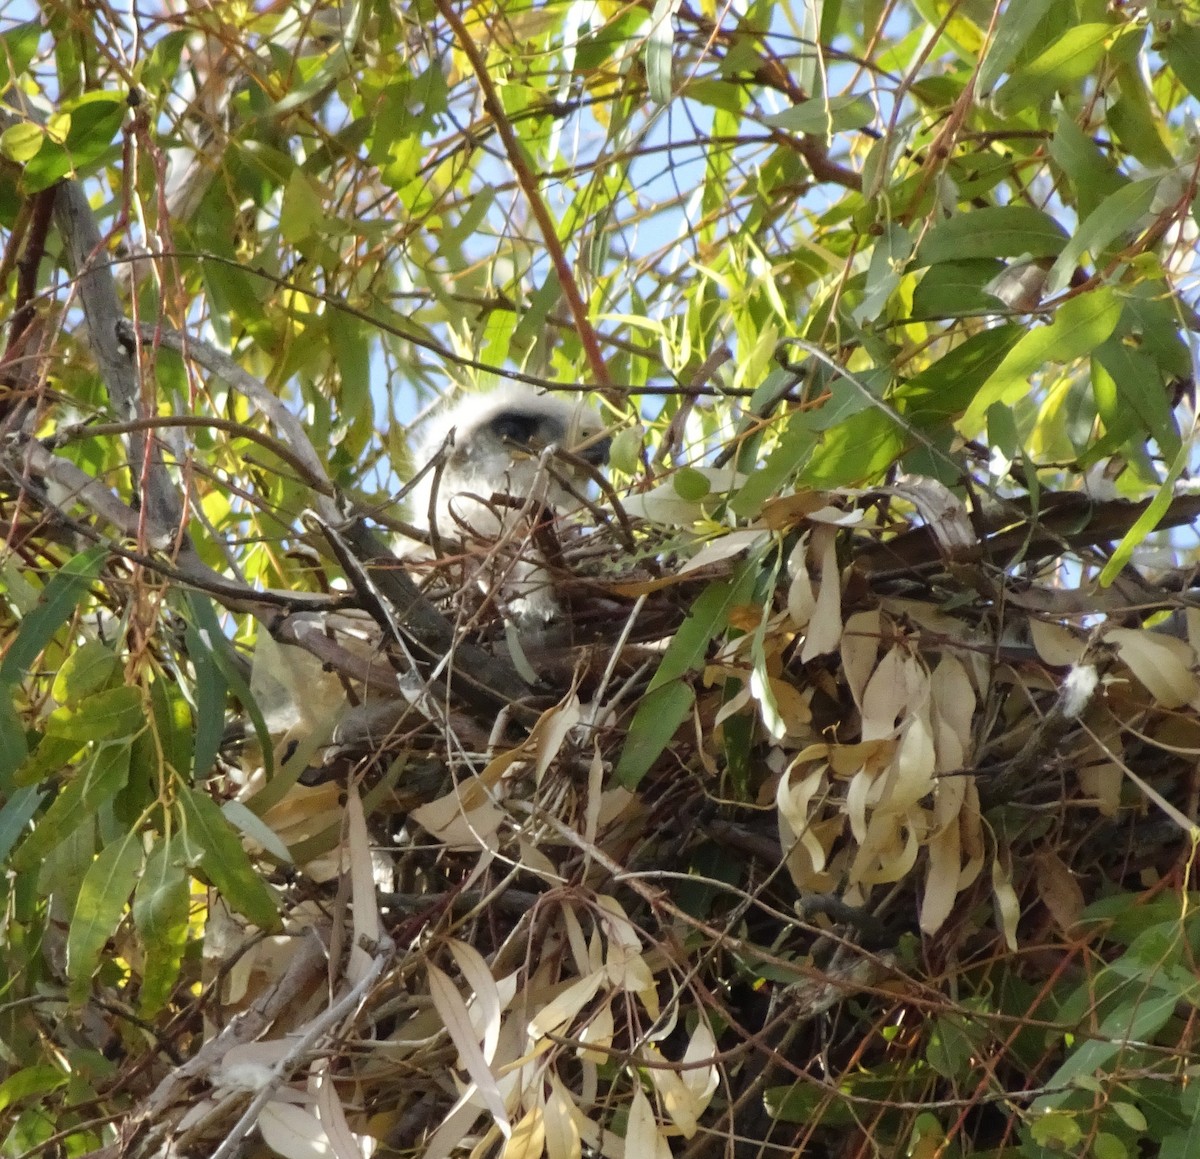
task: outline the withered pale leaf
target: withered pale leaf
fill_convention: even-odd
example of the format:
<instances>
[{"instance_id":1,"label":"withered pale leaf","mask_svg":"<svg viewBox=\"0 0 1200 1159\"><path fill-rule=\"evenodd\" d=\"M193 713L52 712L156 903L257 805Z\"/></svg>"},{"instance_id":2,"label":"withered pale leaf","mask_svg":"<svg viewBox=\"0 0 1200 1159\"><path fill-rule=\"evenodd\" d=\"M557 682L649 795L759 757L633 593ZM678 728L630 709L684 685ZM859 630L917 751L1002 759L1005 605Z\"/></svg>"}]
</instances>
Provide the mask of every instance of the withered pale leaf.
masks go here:
<instances>
[{"instance_id":1,"label":"withered pale leaf","mask_svg":"<svg viewBox=\"0 0 1200 1159\"><path fill-rule=\"evenodd\" d=\"M346 807L346 839L349 851L351 882L351 908L354 935L347 967L347 980L353 985L365 977L371 966L372 954L364 947L377 944L382 936L382 926L377 903L373 860L364 812L356 786L352 784L349 788Z\"/></svg>"},{"instance_id":2,"label":"withered pale leaf","mask_svg":"<svg viewBox=\"0 0 1200 1159\"><path fill-rule=\"evenodd\" d=\"M528 1030L530 1038L536 1040L551 1032L559 1032L570 1023L591 1000L600 988L608 979L605 970L599 969L569 985L531 1019Z\"/></svg>"},{"instance_id":3,"label":"withered pale leaf","mask_svg":"<svg viewBox=\"0 0 1200 1159\"><path fill-rule=\"evenodd\" d=\"M888 782L888 791L884 800L888 808L905 812L933 790L935 757L933 739L929 716L929 706L927 701L909 720L904 729L894 762L895 776Z\"/></svg>"},{"instance_id":4,"label":"withered pale leaf","mask_svg":"<svg viewBox=\"0 0 1200 1159\"><path fill-rule=\"evenodd\" d=\"M841 595L841 578L837 563L835 529L831 527L814 528L812 539L812 556L820 559L820 584L812 617L809 622L801 652L801 662L806 662L818 656L832 652L837 648L842 632Z\"/></svg>"},{"instance_id":5,"label":"withered pale leaf","mask_svg":"<svg viewBox=\"0 0 1200 1159\"><path fill-rule=\"evenodd\" d=\"M919 919L920 929L927 934L936 933L952 911L959 887L961 856L961 839L957 813L965 794L963 785L950 785L945 782L939 785L935 814L941 823L928 843L928 866Z\"/></svg>"},{"instance_id":6,"label":"withered pale leaf","mask_svg":"<svg viewBox=\"0 0 1200 1159\"><path fill-rule=\"evenodd\" d=\"M495 1078L483 1053L465 1003L447 974L431 962L425 962L431 1000L448 1032L463 1065L497 1126L507 1136L511 1130L507 1112Z\"/></svg>"},{"instance_id":7,"label":"withered pale leaf","mask_svg":"<svg viewBox=\"0 0 1200 1159\"><path fill-rule=\"evenodd\" d=\"M625 1152L629 1159L673 1159L669 1144L660 1132L650 1103L640 1086L635 1083L632 1101L629 1109L625 1143Z\"/></svg>"},{"instance_id":8,"label":"withered pale leaf","mask_svg":"<svg viewBox=\"0 0 1200 1159\"><path fill-rule=\"evenodd\" d=\"M501 1159L541 1159L545 1142L545 1125L541 1106L534 1106L527 1111L514 1127L501 1154Z\"/></svg>"},{"instance_id":9,"label":"withered pale leaf","mask_svg":"<svg viewBox=\"0 0 1200 1159\"><path fill-rule=\"evenodd\" d=\"M790 867L792 846L800 844L807 855L806 870L819 872L825 868L825 851L810 827L810 805L814 796L822 790L825 778L825 766L820 764L805 774L798 776L798 766L794 761L792 768L781 777L777 788L776 797L781 845L788 854Z\"/></svg>"},{"instance_id":10,"label":"withered pale leaf","mask_svg":"<svg viewBox=\"0 0 1200 1159\"><path fill-rule=\"evenodd\" d=\"M681 575L721 562L753 547L758 543L766 540L767 534L760 528L746 529L731 531L706 543L700 550L678 570Z\"/></svg>"},{"instance_id":11,"label":"withered pale leaf","mask_svg":"<svg viewBox=\"0 0 1200 1159\"><path fill-rule=\"evenodd\" d=\"M529 743L536 752L535 781L540 784L542 777L560 751L564 742L581 719L580 704L577 696L572 693L561 703L543 713L532 730Z\"/></svg>"},{"instance_id":12,"label":"withered pale leaf","mask_svg":"<svg viewBox=\"0 0 1200 1159\"><path fill-rule=\"evenodd\" d=\"M468 793L469 786L457 786L444 796L412 810L410 818L449 848L463 850L482 846L491 847L505 815L502 809L486 796L480 801L474 793ZM477 799L472 809L466 809L459 793Z\"/></svg>"},{"instance_id":13,"label":"withered pale leaf","mask_svg":"<svg viewBox=\"0 0 1200 1159\"><path fill-rule=\"evenodd\" d=\"M1104 638L1115 645L1121 659L1160 706L1170 709L1200 703L1200 686L1192 670L1197 658L1187 643L1173 638L1136 629L1110 629Z\"/></svg>"},{"instance_id":14,"label":"withered pale leaf","mask_svg":"<svg viewBox=\"0 0 1200 1159\"><path fill-rule=\"evenodd\" d=\"M1123 769L1113 761L1083 763L1078 769L1077 776L1081 790L1087 795L1095 799L1097 809L1103 816L1114 817L1119 811L1121 799L1121 788L1124 778Z\"/></svg>"},{"instance_id":15,"label":"withered pale leaf","mask_svg":"<svg viewBox=\"0 0 1200 1159\"><path fill-rule=\"evenodd\" d=\"M1012 885L1010 874L998 858L994 858L992 864L992 884L997 914L1007 947L1012 953L1018 950L1017 929L1020 917L1019 899Z\"/></svg>"},{"instance_id":16,"label":"withered pale leaf","mask_svg":"<svg viewBox=\"0 0 1200 1159\"><path fill-rule=\"evenodd\" d=\"M716 1041L706 1018L701 1015L682 1058L685 1067L681 1072L681 1079L700 1103L699 1113L706 1109L719 1084L719 1075L715 1064L700 1068L695 1064L712 1059L716 1052Z\"/></svg>"},{"instance_id":17,"label":"withered pale leaf","mask_svg":"<svg viewBox=\"0 0 1200 1159\"><path fill-rule=\"evenodd\" d=\"M816 598L807 561L808 543L809 535L805 533L792 551L789 560L789 572L791 576L787 598L788 614L795 627L802 629L808 626L816 606Z\"/></svg>"},{"instance_id":18,"label":"withered pale leaf","mask_svg":"<svg viewBox=\"0 0 1200 1159\"><path fill-rule=\"evenodd\" d=\"M547 1159L581 1159L582 1152L580 1135L572 1114L573 1101L558 1079L552 1077L543 1112L545 1129L545 1150Z\"/></svg>"},{"instance_id":19,"label":"withered pale leaf","mask_svg":"<svg viewBox=\"0 0 1200 1159\"><path fill-rule=\"evenodd\" d=\"M861 711L864 691L875 665L879 650L882 631L882 617L878 608L852 614L846 622L841 641L841 656L844 675L854 701Z\"/></svg>"},{"instance_id":20,"label":"withered pale leaf","mask_svg":"<svg viewBox=\"0 0 1200 1159\"><path fill-rule=\"evenodd\" d=\"M906 693L904 663L904 655L897 646L889 650L880 661L863 691L861 737L864 742L890 736L905 705Z\"/></svg>"},{"instance_id":21,"label":"withered pale leaf","mask_svg":"<svg viewBox=\"0 0 1200 1159\"><path fill-rule=\"evenodd\" d=\"M956 658L947 654L943 656L930 678L930 695L936 723L942 727L935 728L937 755L936 769L940 772L951 772L962 768L966 752L972 741L972 726L976 704L975 692L965 668Z\"/></svg>"},{"instance_id":22,"label":"withered pale leaf","mask_svg":"<svg viewBox=\"0 0 1200 1159\"><path fill-rule=\"evenodd\" d=\"M473 995L467 1007L475 1039L480 1041L484 1060L490 1066L494 1060L499 1034L501 1013L506 1004L502 999L499 988L482 956L474 947L457 939L448 939L447 945Z\"/></svg>"},{"instance_id":23,"label":"withered pale leaf","mask_svg":"<svg viewBox=\"0 0 1200 1159\"><path fill-rule=\"evenodd\" d=\"M321 1123L330 1142L335 1159L364 1159L373 1152L373 1142L355 1135L352 1131L336 1085L327 1064L323 1063L316 1101Z\"/></svg>"},{"instance_id":24,"label":"withered pale leaf","mask_svg":"<svg viewBox=\"0 0 1200 1159\"><path fill-rule=\"evenodd\" d=\"M257 1124L267 1145L284 1159L330 1159L334 1152L320 1121L310 1112L296 1105L272 1100L260 1112Z\"/></svg>"},{"instance_id":25,"label":"withered pale leaf","mask_svg":"<svg viewBox=\"0 0 1200 1159\"><path fill-rule=\"evenodd\" d=\"M610 1001L605 1001L589 1020L578 1036L580 1042L586 1045L578 1051L580 1059L595 1066L603 1065L609 1061L610 1056L608 1051L612 1046L615 1033L615 1021ZM590 1046L603 1049L586 1049Z\"/></svg>"}]
</instances>

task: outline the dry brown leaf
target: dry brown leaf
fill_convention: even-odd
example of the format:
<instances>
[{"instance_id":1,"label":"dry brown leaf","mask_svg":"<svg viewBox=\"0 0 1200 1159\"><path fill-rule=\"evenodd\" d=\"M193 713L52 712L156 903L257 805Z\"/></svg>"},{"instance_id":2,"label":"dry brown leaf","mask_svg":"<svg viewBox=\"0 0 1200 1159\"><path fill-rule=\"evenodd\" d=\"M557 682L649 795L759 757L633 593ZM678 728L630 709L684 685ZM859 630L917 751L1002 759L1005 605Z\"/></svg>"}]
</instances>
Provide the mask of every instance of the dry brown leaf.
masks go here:
<instances>
[{"instance_id":1,"label":"dry brown leaf","mask_svg":"<svg viewBox=\"0 0 1200 1159\"><path fill-rule=\"evenodd\" d=\"M847 779L862 769L874 777L892 762L899 742L897 738L887 737L853 744L828 746L828 758L832 774L842 779Z\"/></svg>"},{"instance_id":2,"label":"dry brown leaf","mask_svg":"<svg viewBox=\"0 0 1200 1159\"><path fill-rule=\"evenodd\" d=\"M1041 620L1032 616L1028 621L1031 640L1040 658L1045 663L1054 667L1069 667L1078 663L1087 647L1087 640L1062 625Z\"/></svg>"},{"instance_id":3,"label":"dry brown leaf","mask_svg":"<svg viewBox=\"0 0 1200 1159\"><path fill-rule=\"evenodd\" d=\"M1073 935L1086 904L1082 889L1069 868L1055 852L1047 847L1035 852L1032 858L1035 870L1035 878L1039 897L1046 906L1059 930L1068 937Z\"/></svg>"},{"instance_id":4,"label":"dry brown leaf","mask_svg":"<svg viewBox=\"0 0 1200 1159\"><path fill-rule=\"evenodd\" d=\"M759 517L762 523L772 530L787 530L798 525L808 516L826 506L828 501L820 492L801 491L791 495L773 498L763 504Z\"/></svg>"}]
</instances>

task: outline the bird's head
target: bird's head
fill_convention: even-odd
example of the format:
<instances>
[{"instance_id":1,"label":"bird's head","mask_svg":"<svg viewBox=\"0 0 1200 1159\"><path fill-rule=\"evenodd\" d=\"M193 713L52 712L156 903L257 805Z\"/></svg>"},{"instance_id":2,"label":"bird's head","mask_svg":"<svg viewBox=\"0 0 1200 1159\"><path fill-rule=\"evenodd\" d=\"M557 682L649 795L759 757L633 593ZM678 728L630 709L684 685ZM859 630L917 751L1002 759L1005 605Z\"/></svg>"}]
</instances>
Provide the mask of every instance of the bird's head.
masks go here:
<instances>
[{"instance_id":1,"label":"bird's head","mask_svg":"<svg viewBox=\"0 0 1200 1159\"><path fill-rule=\"evenodd\" d=\"M434 502L434 514L438 533L458 537L466 527L485 537L497 536L505 524L490 501L492 495L506 495L520 501L531 497L560 512L577 505L569 490L555 478L556 474L578 488L586 488L589 477L563 460L541 461L542 453L552 445L598 467L607 461L609 444L599 412L577 401L540 393L528 387L509 387L484 395L470 396L432 421L422 440L416 461L422 467L447 448ZM413 492L413 519L420 525L427 525L435 472L430 472Z\"/></svg>"}]
</instances>

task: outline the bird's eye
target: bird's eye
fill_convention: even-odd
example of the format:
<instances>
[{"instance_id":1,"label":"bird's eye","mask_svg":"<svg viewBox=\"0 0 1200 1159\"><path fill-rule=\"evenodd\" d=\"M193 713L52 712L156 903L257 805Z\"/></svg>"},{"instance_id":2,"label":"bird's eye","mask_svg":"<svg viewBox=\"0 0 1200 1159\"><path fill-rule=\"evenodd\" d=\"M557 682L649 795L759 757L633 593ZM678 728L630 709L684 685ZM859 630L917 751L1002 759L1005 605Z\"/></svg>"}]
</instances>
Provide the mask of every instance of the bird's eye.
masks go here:
<instances>
[{"instance_id":1,"label":"bird's eye","mask_svg":"<svg viewBox=\"0 0 1200 1159\"><path fill-rule=\"evenodd\" d=\"M498 438L504 441L528 447L532 444L540 426L540 418L515 412L502 412L493 419L489 425Z\"/></svg>"}]
</instances>

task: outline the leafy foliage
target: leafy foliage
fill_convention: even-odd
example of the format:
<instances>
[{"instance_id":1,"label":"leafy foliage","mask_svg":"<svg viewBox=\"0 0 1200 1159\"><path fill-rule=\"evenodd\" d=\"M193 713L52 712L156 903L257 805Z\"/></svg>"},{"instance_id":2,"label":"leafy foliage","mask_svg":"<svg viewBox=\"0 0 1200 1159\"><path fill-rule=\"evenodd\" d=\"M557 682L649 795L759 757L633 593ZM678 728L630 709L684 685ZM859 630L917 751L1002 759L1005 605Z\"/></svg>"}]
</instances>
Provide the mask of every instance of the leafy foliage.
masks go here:
<instances>
[{"instance_id":1,"label":"leafy foliage","mask_svg":"<svg viewBox=\"0 0 1200 1159\"><path fill-rule=\"evenodd\" d=\"M88 7L0 5L0 229L6 341L1 363L0 852L5 858L2 1154L233 1154L252 1127L274 1154L704 1155L771 1148L839 1154L1181 1156L1194 1151L1196 751L1200 751L1200 625L1194 605L1194 362L1200 16L1183 0L1112 6L1100 0L753 0L734 6L592 2ZM522 638L476 561L511 562L518 543L394 555L419 423L437 401L514 379L597 400L614 435L610 476L590 517L529 530L572 628L566 640Z\"/></svg>"}]
</instances>

